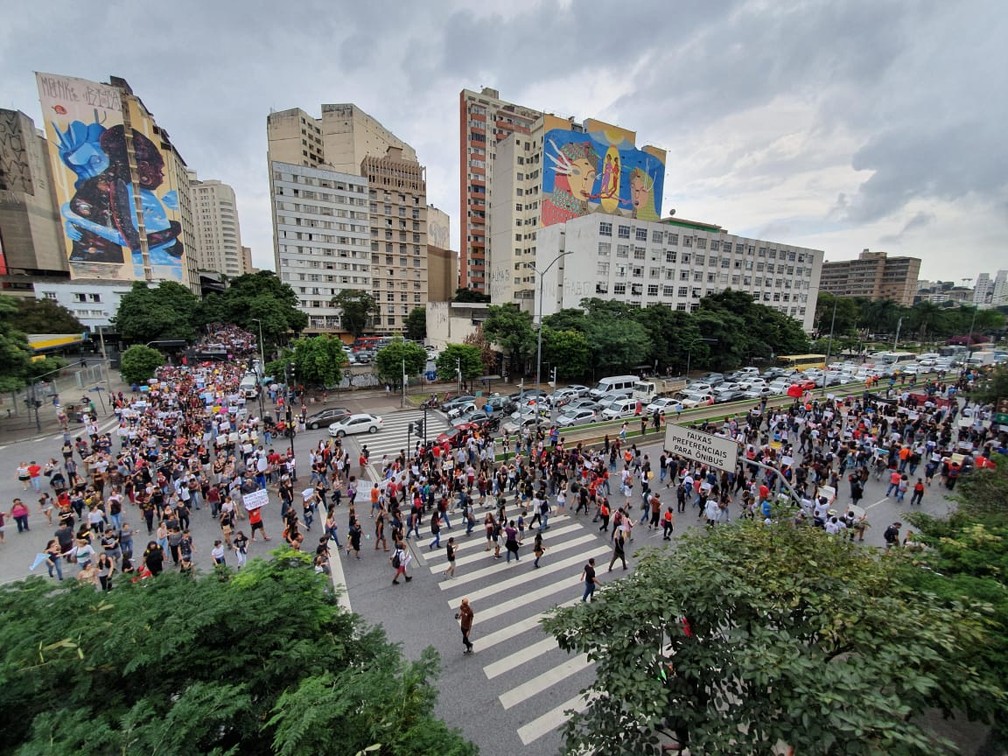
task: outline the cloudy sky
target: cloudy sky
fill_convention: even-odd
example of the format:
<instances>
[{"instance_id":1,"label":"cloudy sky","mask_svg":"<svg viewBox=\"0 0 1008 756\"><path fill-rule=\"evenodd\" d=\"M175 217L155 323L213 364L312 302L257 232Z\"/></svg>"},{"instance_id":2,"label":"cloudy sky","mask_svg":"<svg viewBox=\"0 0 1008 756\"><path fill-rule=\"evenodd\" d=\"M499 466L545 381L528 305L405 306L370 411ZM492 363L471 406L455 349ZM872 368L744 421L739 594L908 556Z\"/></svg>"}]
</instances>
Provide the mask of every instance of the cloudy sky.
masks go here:
<instances>
[{"instance_id":1,"label":"cloudy sky","mask_svg":"<svg viewBox=\"0 0 1008 756\"><path fill-rule=\"evenodd\" d=\"M823 249L827 260L852 259L864 248L922 257L921 278L958 280L1008 266L1008 5L1002 0L807 0L625 0L619 3L567 0L511 0L507 3L390 0L179 0L173 3L114 0L102 2L6 0L0 32L0 106L24 111L41 123L34 70L104 81L112 74L126 78L200 177L228 181L237 191L243 238L259 266L273 268L264 124L269 111L299 106L317 117L321 103L354 102L415 147L428 172L428 201L450 213L454 245L458 246L459 91L491 86L509 101L581 120L593 116L637 131L639 141L668 149L663 211L675 208L678 216L721 224L731 232Z\"/></svg>"}]
</instances>

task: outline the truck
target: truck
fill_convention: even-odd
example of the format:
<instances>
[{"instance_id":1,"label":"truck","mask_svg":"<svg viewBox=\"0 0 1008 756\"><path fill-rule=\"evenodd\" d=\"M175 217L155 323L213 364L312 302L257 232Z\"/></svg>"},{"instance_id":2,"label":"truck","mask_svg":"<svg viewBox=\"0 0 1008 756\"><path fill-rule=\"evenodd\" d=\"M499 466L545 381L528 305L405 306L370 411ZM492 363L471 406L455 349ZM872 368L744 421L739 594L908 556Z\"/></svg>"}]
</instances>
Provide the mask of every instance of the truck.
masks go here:
<instances>
[{"instance_id":1,"label":"truck","mask_svg":"<svg viewBox=\"0 0 1008 756\"><path fill-rule=\"evenodd\" d=\"M687 387L687 381L683 378L654 378L638 380L633 386L633 397L645 404L649 403L658 397L673 396Z\"/></svg>"}]
</instances>

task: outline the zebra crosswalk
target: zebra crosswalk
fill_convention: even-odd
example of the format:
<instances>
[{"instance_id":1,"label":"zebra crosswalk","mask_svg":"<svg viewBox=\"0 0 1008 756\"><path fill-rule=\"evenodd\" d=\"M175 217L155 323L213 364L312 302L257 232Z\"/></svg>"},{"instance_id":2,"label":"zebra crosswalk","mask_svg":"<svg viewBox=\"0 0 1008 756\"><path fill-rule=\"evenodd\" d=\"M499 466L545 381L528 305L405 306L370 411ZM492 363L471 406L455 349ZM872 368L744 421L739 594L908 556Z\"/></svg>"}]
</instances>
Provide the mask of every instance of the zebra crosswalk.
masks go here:
<instances>
[{"instance_id":1,"label":"zebra crosswalk","mask_svg":"<svg viewBox=\"0 0 1008 756\"><path fill-rule=\"evenodd\" d=\"M406 410L393 412L383 415L383 427L377 434L353 436L359 448L367 446L372 464L376 466L376 477L381 477L380 461L383 456L393 457L401 451L415 447L418 440L416 434L409 433L409 426L419 420L425 420L425 413L421 410ZM426 411L426 436L429 441L451 427L442 414L436 411Z\"/></svg>"},{"instance_id":2,"label":"zebra crosswalk","mask_svg":"<svg viewBox=\"0 0 1008 756\"><path fill-rule=\"evenodd\" d=\"M541 620L557 606L571 606L580 601L582 592L581 571L588 559L595 556L600 577L605 582L605 559L613 550L604 534L599 533L589 517L562 510L551 516L543 540L546 551L535 569L531 545L536 530L527 531L518 561L507 562L502 544L501 557L495 559L480 522L469 537L459 534L458 526L452 530L456 543L455 577L444 576L447 563L445 551L423 552L424 559L450 609L455 611L464 595L475 612L471 640L483 675L492 686L499 704L527 753L555 753L560 747L562 728L571 710L583 711L589 701L582 692L594 680L594 665L585 654L572 655L560 649L555 639L541 628ZM508 518L516 518L520 508L511 505L507 511Z\"/></svg>"}]
</instances>

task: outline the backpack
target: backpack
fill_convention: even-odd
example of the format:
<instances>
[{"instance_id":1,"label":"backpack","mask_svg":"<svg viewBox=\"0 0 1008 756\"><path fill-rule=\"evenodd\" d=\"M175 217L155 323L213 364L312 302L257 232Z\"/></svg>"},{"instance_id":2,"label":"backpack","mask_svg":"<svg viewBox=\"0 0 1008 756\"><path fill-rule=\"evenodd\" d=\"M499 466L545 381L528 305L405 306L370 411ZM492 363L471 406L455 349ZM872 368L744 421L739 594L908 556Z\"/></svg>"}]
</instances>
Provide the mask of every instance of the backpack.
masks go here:
<instances>
[{"instance_id":1,"label":"backpack","mask_svg":"<svg viewBox=\"0 0 1008 756\"><path fill-rule=\"evenodd\" d=\"M393 555L392 560L392 564L394 568L398 569L401 564L400 551L396 550Z\"/></svg>"}]
</instances>

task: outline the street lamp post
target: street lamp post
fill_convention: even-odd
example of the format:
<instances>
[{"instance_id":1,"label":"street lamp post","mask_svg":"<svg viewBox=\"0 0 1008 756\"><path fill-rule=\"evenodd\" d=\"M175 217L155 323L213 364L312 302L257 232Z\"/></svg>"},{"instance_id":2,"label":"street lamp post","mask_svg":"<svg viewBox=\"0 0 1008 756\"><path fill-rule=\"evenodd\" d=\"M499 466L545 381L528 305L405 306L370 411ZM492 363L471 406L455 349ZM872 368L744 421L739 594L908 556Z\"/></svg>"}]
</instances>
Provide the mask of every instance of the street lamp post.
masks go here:
<instances>
[{"instance_id":1,"label":"street lamp post","mask_svg":"<svg viewBox=\"0 0 1008 756\"><path fill-rule=\"evenodd\" d=\"M257 322L259 334L260 360L260 373L258 379L258 396L260 408L260 419L264 414L264 407L262 395L263 391L262 379L265 375L265 367L264 344L262 330L262 321L258 318L252 318L252 322Z\"/></svg>"},{"instance_id":2,"label":"street lamp post","mask_svg":"<svg viewBox=\"0 0 1008 756\"><path fill-rule=\"evenodd\" d=\"M542 334L542 314L544 295L544 276L556 263L564 257L574 252L572 251L564 251L556 255L544 269L540 271L533 261L530 265L539 278L538 317L537 352L536 375L536 387L540 393L536 395L535 406L537 429L539 424L539 398L541 391Z\"/></svg>"},{"instance_id":3,"label":"street lamp post","mask_svg":"<svg viewBox=\"0 0 1008 756\"><path fill-rule=\"evenodd\" d=\"M827 380L826 373L828 370L834 332L838 298L834 296L833 313L832 311L831 327L828 341L826 357L826 368L823 374L823 389L824 395L827 387Z\"/></svg>"}]
</instances>

